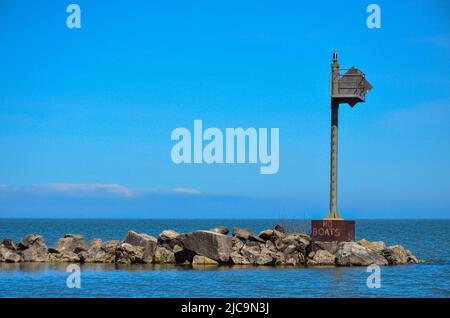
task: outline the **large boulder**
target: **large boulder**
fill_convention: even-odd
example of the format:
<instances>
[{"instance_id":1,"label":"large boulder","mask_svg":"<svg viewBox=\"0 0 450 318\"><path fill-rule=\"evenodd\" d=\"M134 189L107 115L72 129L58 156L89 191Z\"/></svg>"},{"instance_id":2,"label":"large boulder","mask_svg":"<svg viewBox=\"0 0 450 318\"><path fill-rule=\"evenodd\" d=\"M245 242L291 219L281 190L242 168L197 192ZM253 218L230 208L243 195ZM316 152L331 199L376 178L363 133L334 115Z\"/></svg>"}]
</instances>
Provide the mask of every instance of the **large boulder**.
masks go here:
<instances>
[{"instance_id":1,"label":"large boulder","mask_svg":"<svg viewBox=\"0 0 450 318\"><path fill-rule=\"evenodd\" d=\"M360 245L355 242L340 242L338 250L336 254L336 264L340 266L367 266L373 264L381 266L388 265L388 261L384 257L378 253L370 250Z\"/></svg>"},{"instance_id":2,"label":"large boulder","mask_svg":"<svg viewBox=\"0 0 450 318\"><path fill-rule=\"evenodd\" d=\"M252 241L262 243L266 242L261 238L257 236L252 232L248 229L244 228L234 227L233 230L233 236L238 238L244 241Z\"/></svg>"},{"instance_id":3,"label":"large boulder","mask_svg":"<svg viewBox=\"0 0 450 318\"><path fill-rule=\"evenodd\" d=\"M75 234L67 234L62 238L60 238L54 248L56 250L60 252L60 253L67 252L79 253L79 252L87 250L89 246L88 245L84 240L83 236Z\"/></svg>"},{"instance_id":4,"label":"large boulder","mask_svg":"<svg viewBox=\"0 0 450 318\"><path fill-rule=\"evenodd\" d=\"M67 234L63 236L65 237L59 239L57 243L53 248L49 248L48 250L50 254L50 262L80 262L81 260L79 253L88 251L89 246L84 240L83 236L76 234Z\"/></svg>"},{"instance_id":5,"label":"large boulder","mask_svg":"<svg viewBox=\"0 0 450 318\"><path fill-rule=\"evenodd\" d=\"M180 241L185 249L192 251L196 254L208 257L219 262L228 262L230 258L232 243L231 237L221 234L216 233L211 231L195 231L190 233L181 235Z\"/></svg>"},{"instance_id":6,"label":"large boulder","mask_svg":"<svg viewBox=\"0 0 450 318\"><path fill-rule=\"evenodd\" d=\"M422 262L418 260L410 251L399 245L393 245L395 246L390 246L381 251L381 254L386 258L390 265L398 265L410 263L418 263Z\"/></svg>"},{"instance_id":7,"label":"large boulder","mask_svg":"<svg viewBox=\"0 0 450 318\"><path fill-rule=\"evenodd\" d=\"M67 234L63 236L65 237L59 239L57 243L54 247L49 249L51 262L80 262L81 260L79 253L88 251L89 246L84 240L83 236L76 234Z\"/></svg>"},{"instance_id":8,"label":"large boulder","mask_svg":"<svg viewBox=\"0 0 450 318\"><path fill-rule=\"evenodd\" d=\"M174 252L166 248L158 245L155 251L153 259L153 263L160 264L172 264L176 263L175 254Z\"/></svg>"},{"instance_id":9,"label":"large boulder","mask_svg":"<svg viewBox=\"0 0 450 318\"><path fill-rule=\"evenodd\" d=\"M17 249L20 250L24 250L33 245L37 240L39 244L39 242L43 242L43 240L42 236L35 234L28 234L30 235L26 235L17 246Z\"/></svg>"},{"instance_id":10,"label":"large boulder","mask_svg":"<svg viewBox=\"0 0 450 318\"><path fill-rule=\"evenodd\" d=\"M122 243L116 250L116 263L125 264L138 264L145 263L144 258L144 248L139 246L132 245L128 243Z\"/></svg>"},{"instance_id":11,"label":"large boulder","mask_svg":"<svg viewBox=\"0 0 450 318\"><path fill-rule=\"evenodd\" d=\"M38 235L34 234L30 234L25 237L18 245L19 254L20 254L24 262L48 262L50 259L50 254L46 245L42 237Z\"/></svg>"},{"instance_id":12,"label":"large boulder","mask_svg":"<svg viewBox=\"0 0 450 318\"><path fill-rule=\"evenodd\" d=\"M0 262L15 263L20 262L22 261L22 257L15 251L17 250L10 249L8 243L6 246L3 242L1 245L0 243Z\"/></svg>"},{"instance_id":13,"label":"large boulder","mask_svg":"<svg viewBox=\"0 0 450 318\"><path fill-rule=\"evenodd\" d=\"M94 239L91 243L87 251L78 253L82 262L89 263L114 263L116 260L116 251L122 242L116 240L103 242L99 239Z\"/></svg>"},{"instance_id":14,"label":"large boulder","mask_svg":"<svg viewBox=\"0 0 450 318\"><path fill-rule=\"evenodd\" d=\"M371 242L364 239L358 241L358 244L372 251L379 252L383 251L386 247L384 242L380 241L377 241Z\"/></svg>"},{"instance_id":15,"label":"large boulder","mask_svg":"<svg viewBox=\"0 0 450 318\"><path fill-rule=\"evenodd\" d=\"M139 247L142 247L143 251L143 257L145 262L148 263L152 262L153 258L157 245L157 240L156 238L143 233L137 233L133 231L129 231L124 241L124 243Z\"/></svg>"},{"instance_id":16,"label":"large boulder","mask_svg":"<svg viewBox=\"0 0 450 318\"><path fill-rule=\"evenodd\" d=\"M245 241L250 237L248 236L255 235L248 229L244 228L234 227L233 230L232 236L235 237L236 237L241 240Z\"/></svg>"},{"instance_id":17,"label":"large boulder","mask_svg":"<svg viewBox=\"0 0 450 318\"><path fill-rule=\"evenodd\" d=\"M309 265L334 265L335 263L336 257L332 254L326 250L317 250L316 252L312 252L309 256L307 263Z\"/></svg>"}]
</instances>

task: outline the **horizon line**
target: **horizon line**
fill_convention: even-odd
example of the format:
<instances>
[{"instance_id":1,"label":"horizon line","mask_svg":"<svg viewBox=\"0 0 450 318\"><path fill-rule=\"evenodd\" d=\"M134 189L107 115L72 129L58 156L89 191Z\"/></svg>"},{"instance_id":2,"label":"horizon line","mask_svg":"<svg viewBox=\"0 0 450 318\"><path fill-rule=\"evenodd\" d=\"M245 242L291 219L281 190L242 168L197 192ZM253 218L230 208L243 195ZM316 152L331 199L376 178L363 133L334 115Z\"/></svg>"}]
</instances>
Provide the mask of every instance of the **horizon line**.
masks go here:
<instances>
[{"instance_id":1,"label":"horizon line","mask_svg":"<svg viewBox=\"0 0 450 318\"><path fill-rule=\"evenodd\" d=\"M152 218L130 217L125 218L119 217L113 217L109 218L103 217L68 217L64 218L60 217L0 217L0 220L298 220L302 221L319 220L326 220L322 218L301 218L265 217L249 217L235 218L229 217L217 218L205 217L207 218L193 217L187 217L183 218L177 217L157 218L159 217ZM450 217L444 218L431 218L425 217L403 218L399 217L391 218L382 217L384 218L361 218L341 219L344 220L358 220L362 221L367 220L437 220L435 221L444 220L450 220Z\"/></svg>"}]
</instances>

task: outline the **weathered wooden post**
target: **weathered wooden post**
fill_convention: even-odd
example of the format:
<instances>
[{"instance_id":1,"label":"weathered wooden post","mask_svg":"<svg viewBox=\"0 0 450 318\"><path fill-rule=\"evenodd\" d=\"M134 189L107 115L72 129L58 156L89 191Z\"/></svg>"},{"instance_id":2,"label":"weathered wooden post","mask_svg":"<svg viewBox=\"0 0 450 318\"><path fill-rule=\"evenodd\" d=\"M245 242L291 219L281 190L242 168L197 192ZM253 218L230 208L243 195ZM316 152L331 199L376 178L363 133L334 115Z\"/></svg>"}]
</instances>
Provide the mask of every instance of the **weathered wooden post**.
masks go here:
<instances>
[{"instance_id":1,"label":"weathered wooden post","mask_svg":"<svg viewBox=\"0 0 450 318\"><path fill-rule=\"evenodd\" d=\"M355 238L355 222L351 221L343 220L337 209L337 187L338 165L338 118L339 104L346 103L353 107L360 102L364 102L366 93L372 88L371 84L366 81L364 73L353 67L349 69L341 76L338 61L338 54L334 51L331 66L331 145L330 168L330 195L329 210L327 215L324 220L312 220L312 238L319 241L353 241Z\"/></svg>"}]
</instances>

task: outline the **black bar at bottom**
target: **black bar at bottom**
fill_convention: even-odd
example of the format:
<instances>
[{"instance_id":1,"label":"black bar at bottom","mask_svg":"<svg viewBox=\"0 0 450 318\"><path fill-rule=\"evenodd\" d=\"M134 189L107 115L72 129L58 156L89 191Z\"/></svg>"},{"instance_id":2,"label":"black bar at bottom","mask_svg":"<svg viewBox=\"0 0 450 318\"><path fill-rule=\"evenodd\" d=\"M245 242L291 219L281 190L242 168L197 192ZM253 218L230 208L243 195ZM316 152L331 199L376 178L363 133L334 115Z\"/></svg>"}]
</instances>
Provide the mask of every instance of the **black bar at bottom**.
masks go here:
<instances>
[{"instance_id":1,"label":"black bar at bottom","mask_svg":"<svg viewBox=\"0 0 450 318\"><path fill-rule=\"evenodd\" d=\"M205 317L245 317L249 316L272 317L277 317L284 313L296 313L304 315L311 310L311 314L332 315L345 312L351 308L351 312L360 307L366 311L372 311L375 307L377 311L398 308L404 313L408 311L413 312L420 309L429 308L438 309L434 306L444 305L448 307L448 299L425 298L427 299L408 298L404 299L376 298L371 299L361 298L348 299L338 298L323 299L317 298L308 299L298 298L233 298L229 299L221 298L165 298L161 299L155 298L122 298L118 299L114 298L103 299L85 298L68 299L54 298L27 298L21 299L5 298L0 300L0 305L3 311L9 306L24 312L29 310L35 313L40 312L45 312L46 316L54 314L60 316L61 310L47 310L54 307L65 308L72 314L83 317L93 309L97 310L103 314L110 312L115 316L121 314L131 317L135 316L152 317L159 313L176 317L190 316ZM90 310L86 310L88 304ZM300 315L293 315L300 318Z\"/></svg>"}]
</instances>

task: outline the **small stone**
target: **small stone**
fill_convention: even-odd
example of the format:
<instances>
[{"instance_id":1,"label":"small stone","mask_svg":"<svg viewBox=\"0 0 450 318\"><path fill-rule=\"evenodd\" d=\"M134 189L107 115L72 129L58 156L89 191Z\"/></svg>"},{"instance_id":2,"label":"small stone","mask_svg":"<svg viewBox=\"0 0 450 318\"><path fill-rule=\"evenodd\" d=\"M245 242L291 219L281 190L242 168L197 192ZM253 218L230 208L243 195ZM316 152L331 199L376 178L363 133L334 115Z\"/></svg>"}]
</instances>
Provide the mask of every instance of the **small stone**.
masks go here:
<instances>
[{"instance_id":1,"label":"small stone","mask_svg":"<svg viewBox=\"0 0 450 318\"><path fill-rule=\"evenodd\" d=\"M258 235L259 237L265 241L270 240L274 234L274 230L269 229L267 230L261 231Z\"/></svg>"},{"instance_id":2,"label":"small stone","mask_svg":"<svg viewBox=\"0 0 450 318\"><path fill-rule=\"evenodd\" d=\"M301 265L305 263L305 259L303 254L298 252L296 252L289 254L285 254L284 262L281 264L279 265L285 265L296 266Z\"/></svg>"},{"instance_id":3,"label":"small stone","mask_svg":"<svg viewBox=\"0 0 450 318\"><path fill-rule=\"evenodd\" d=\"M162 246L172 251L175 246L180 244L180 242L177 238L181 235L177 232L172 230L163 230L159 235L157 241L158 245Z\"/></svg>"},{"instance_id":4,"label":"small stone","mask_svg":"<svg viewBox=\"0 0 450 318\"><path fill-rule=\"evenodd\" d=\"M228 228L223 226L219 226L217 227L210 230L210 231L220 234L227 235L229 232Z\"/></svg>"},{"instance_id":5,"label":"small stone","mask_svg":"<svg viewBox=\"0 0 450 318\"><path fill-rule=\"evenodd\" d=\"M176 239L180 234L178 232L171 230L164 230L159 234L159 238L163 240L169 240Z\"/></svg>"},{"instance_id":6,"label":"small stone","mask_svg":"<svg viewBox=\"0 0 450 318\"><path fill-rule=\"evenodd\" d=\"M274 230L278 231L282 233L286 233L285 229L282 225L278 224L274 227Z\"/></svg>"},{"instance_id":7,"label":"small stone","mask_svg":"<svg viewBox=\"0 0 450 318\"><path fill-rule=\"evenodd\" d=\"M266 229L268 230L261 231L258 235L258 237L265 241L271 240L272 241L276 241L276 240L284 238L286 235L283 233L276 230Z\"/></svg>"},{"instance_id":8,"label":"small stone","mask_svg":"<svg viewBox=\"0 0 450 318\"><path fill-rule=\"evenodd\" d=\"M216 265L220 264L216 261L207 257L199 255L195 255L192 262L192 265L202 265L204 266Z\"/></svg>"},{"instance_id":9,"label":"small stone","mask_svg":"<svg viewBox=\"0 0 450 318\"><path fill-rule=\"evenodd\" d=\"M286 258L283 252L278 251L278 252L275 253L275 265L284 265L286 260Z\"/></svg>"}]
</instances>

